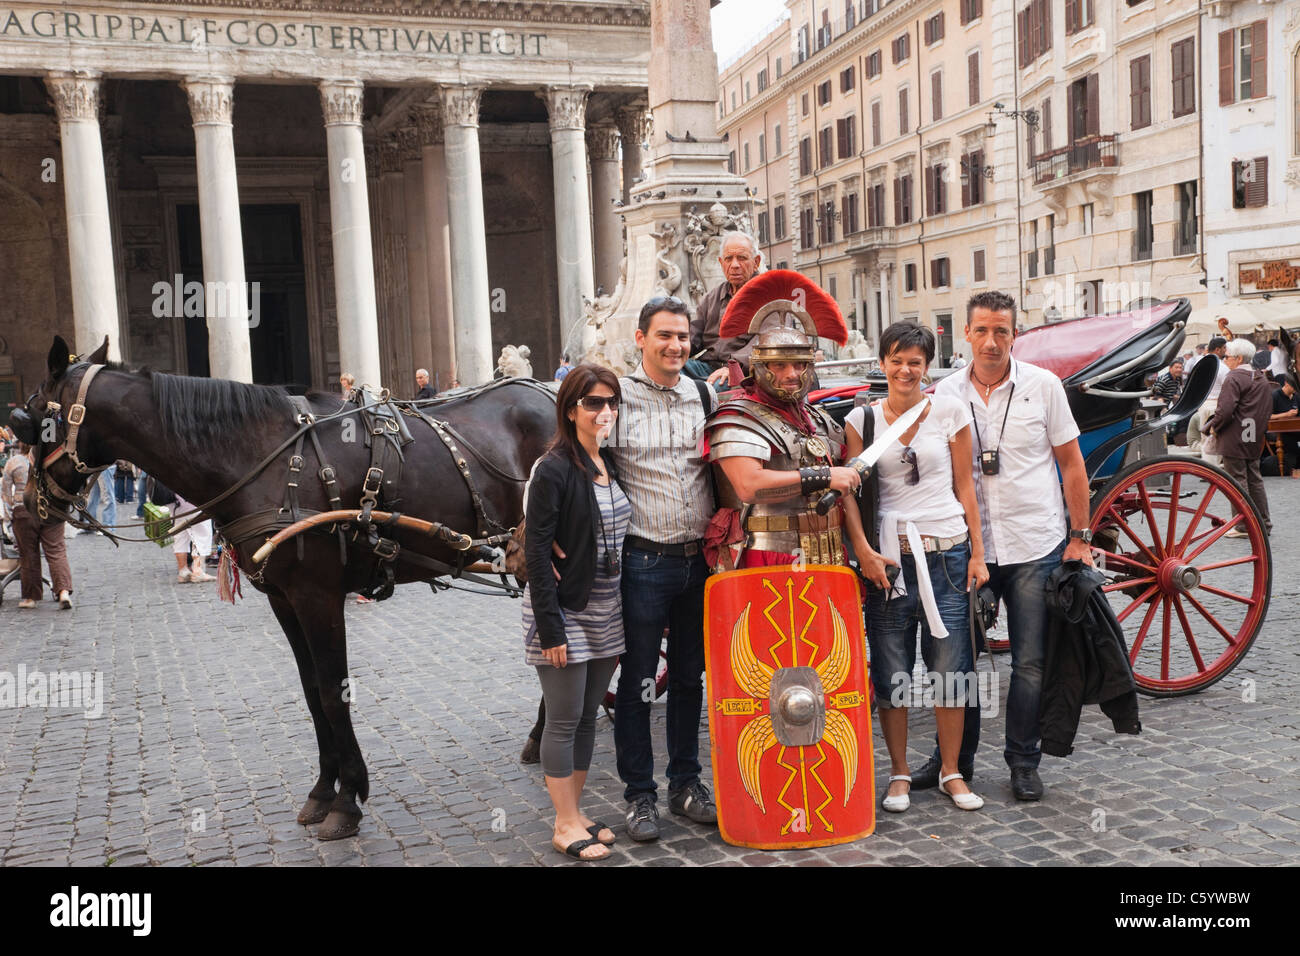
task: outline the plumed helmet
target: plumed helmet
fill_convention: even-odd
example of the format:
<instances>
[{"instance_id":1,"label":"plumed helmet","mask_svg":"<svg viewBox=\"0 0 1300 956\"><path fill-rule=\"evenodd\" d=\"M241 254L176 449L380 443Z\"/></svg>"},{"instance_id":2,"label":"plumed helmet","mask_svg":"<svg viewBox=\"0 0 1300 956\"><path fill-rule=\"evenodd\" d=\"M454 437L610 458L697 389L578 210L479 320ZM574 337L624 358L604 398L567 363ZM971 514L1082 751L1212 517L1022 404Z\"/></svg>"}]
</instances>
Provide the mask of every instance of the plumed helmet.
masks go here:
<instances>
[{"instance_id":1,"label":"plumed helmet","mask_svg":"<svg viewBox=\"0 0 1300 956\"><path fill-rule=\"evenodd\" d=\"M761 390L782 401L799 401L806 395L812 383L814 355L819 335L843 346L847 340L847 328L840 309L832 297L805 276L792 270L772 270L750 279L732 299L720 324L719 337L729 338L748 333L756 335L752 343L751 364L754 381ZM781 387L767 367L772 362L808 363L795 388Z\"/></svg>"}]
</instances>

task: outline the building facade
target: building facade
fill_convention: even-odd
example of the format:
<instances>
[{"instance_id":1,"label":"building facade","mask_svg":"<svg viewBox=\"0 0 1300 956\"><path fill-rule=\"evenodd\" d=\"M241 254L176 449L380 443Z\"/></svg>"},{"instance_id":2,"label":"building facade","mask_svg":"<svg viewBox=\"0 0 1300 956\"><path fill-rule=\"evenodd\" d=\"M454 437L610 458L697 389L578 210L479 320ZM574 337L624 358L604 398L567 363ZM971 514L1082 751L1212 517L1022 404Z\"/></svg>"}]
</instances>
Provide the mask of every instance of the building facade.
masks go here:
<instances>
[{"instance_id":1,"label":"building facade","mask_svg":"<svg viewBox=\"0 0 1300 956\"><path fill-rule=\"evenodd\" d=\"M40 383L52 332L60 332L83 353L109 335L113 356L175 372L332 388L342 370L409 395L416 366L429 367L441 386L486 380L504 344L531 345L534 363L548 372L581 323L584 297L615 281L622 248L616 203L640 170L650 43L648 6L643 0L501 3L412 0L376 5L344 0L298 0L286 3L141 0L112 4L11 2L0 11L0 271L6 294L0 321L0 384L11 401Z\"/></svg>"},{"instance_id":2,"label":"building facade","mask_svg":"<svg viewBox=\"0 0 1300 956\"><path fill-rule=\"evenodd\" d=\"M1300 326L1300 1L1267 4L1220 2L1209 6L1201 55L1201 72L1209 78L1205 106L1204 190L1206 198L1205 250L1208 278L1208 319L1226 311L1270 328Z\"/></svg>"}]
</instances>

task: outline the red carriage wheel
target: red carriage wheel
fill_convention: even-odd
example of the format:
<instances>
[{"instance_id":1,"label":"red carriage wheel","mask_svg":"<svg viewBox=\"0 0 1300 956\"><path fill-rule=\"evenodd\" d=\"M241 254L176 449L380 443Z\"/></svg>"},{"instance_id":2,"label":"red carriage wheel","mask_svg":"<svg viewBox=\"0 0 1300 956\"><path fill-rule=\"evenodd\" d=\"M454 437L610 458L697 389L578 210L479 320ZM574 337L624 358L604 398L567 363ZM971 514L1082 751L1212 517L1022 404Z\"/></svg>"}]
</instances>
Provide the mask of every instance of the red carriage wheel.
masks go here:
<instances>
[{"instance_id":1,"label":"red carriage wheel","mask_svg":"<svg viewBox=\"0 0 1300 956\"><path fill-rule=\"evenodd\" d=\"M1137 461L1122 469L1093 497L1091 524L1098 564L1110 581L1104 588L1123 627L1137 684L1148 696L1169 697L1197 692L1220 680L1240 662L1258 634L1267 611L1271 587L1271 553L1262 518L1252 502L1223 470L1196 459L1171 456ZM1237 529L1247 537L1226 536Z\"/></svg>"}]
</instances>

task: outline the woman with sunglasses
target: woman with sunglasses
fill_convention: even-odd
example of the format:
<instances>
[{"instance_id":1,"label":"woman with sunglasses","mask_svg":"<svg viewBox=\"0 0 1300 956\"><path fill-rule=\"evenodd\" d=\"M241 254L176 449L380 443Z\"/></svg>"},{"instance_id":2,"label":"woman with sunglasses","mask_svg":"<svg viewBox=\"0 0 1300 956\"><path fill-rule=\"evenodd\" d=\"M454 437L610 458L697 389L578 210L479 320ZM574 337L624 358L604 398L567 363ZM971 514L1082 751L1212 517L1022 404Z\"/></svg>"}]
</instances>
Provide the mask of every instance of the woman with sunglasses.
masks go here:
<instances>
[{"instance_id":1,"label":"woman with sunglasses","mask_svg":"<svg viewBox=\"0 0 1300 956\"><path fill-rule=\"evenodd\" d=\"M557 395L557 434L548 452L537 462L527 489L525 553L529 582L522 604L526 662L537 669L545 701L546 721L540 744L540 760L555 813L553 847L573 858L590 861L608 858L615 836L609 827L582 814L580 803L594 746L595 716L625 646L620 587L620 558L631 509L600 446L614 426L621 394L617 375L605 368L585 363L572 369L563 379Z\"/></svg>"},{"instance_id":2,"label":"woman with sunglasses","mask_svg":"<svg viewBox=\"0 0 1300 956\"><path fill-rule=\"evenodd\" d=\"M881 727L891 759L891 774L883 808L898 813L909 807L910 778L907 757L907 703L910 698L918 623L927 675L926 702L934 703L941 760L940 788L961 810L979 810L984 801L972 792L957 769L967 697L975 691L974 657L968 615L968 588L981 586L988 580L971 464L971 414L958 399L926 397L921 387L935 354L935 336L929 329L907 320L890 325L882 334L879 349L889 395L872 405L855 408L845 421L849 456L854 456L916 404L928 403L917 421L885 451L862 490L861 520L850 519L848 529L862 576L869 582L866 613L871 675ZM892 584L886 568L892 564L898 573Z\"/></svg>"}]
</instances>

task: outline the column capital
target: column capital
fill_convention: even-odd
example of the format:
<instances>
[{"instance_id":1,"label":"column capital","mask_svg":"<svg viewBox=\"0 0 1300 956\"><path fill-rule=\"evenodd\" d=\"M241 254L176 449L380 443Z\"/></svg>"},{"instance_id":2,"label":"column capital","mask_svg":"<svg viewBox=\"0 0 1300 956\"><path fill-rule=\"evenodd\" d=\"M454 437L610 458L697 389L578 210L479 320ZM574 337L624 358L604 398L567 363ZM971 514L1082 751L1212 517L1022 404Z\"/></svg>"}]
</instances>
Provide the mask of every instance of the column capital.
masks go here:
<instances>
[{"instance_id":1,"label":"column capital","mask_svg":"<svg viewBox=\"0 0 1300 956\"><path fill-rule=\"evenodd\" d=\"M463 84L450 86L441 86L437 88L437 96L441 106L442 122L444 126L478 127L480 99L485 87Z\"/></svg>"},{"instance_id":2,"label":"column capital","mask_svg":"<svg viewBox=\"0 0 1300 956\"><path fill-rule=\"evenodd\" d=\"M418 129L413 123L395 129L396 142L400 158L402 162L419 161L422 156L421 144Z\"/></svg>"},{"instance_id":3,"label":"column capital","mask_svg":"<svg viewBox=\"0 0 1300 956\"><path fill-rule=\"evenodd\" d=\"M234 78L223 76L205 75L188 77L181 84L187 94L193 123L194 125L211 124L221 124L228 125L232 124Z\"/></svg>"},{"instance_id":4,"label":"column capital","mask_svg":"<svg viewBox=\"0 0 1300 956\"><path fill-rule=\"evenodd\" d=\"M616 126L611 123L601 123L589 127L586 134L589 157L591 161L612 161L618 159L620 139L620 135Z\"/></svg>"},{"instance_id":5,"label":"column capital","mask_svg":"<svg viewBox=\"0 0 1300 956\"><path fill-rule=\"evenodd\" d=\"M52 72L47 74L44 81L60 122L83 120L98 120L98 114L101 103L100 90L100 73L87 71L71 72Z\"/></svg>"},{"instance_id":6,"label":"column capital","mask_svg":"<svg viewBox=\"0 0 1300 956\"><path fill-rule=\"evenodd\" d=\"M380 145L380 169L382 173L402 173L402 151L398 135L395 131L384 137Z\"/></svg>"},{"instance_id":7,"label":"column capital","mask_svg":"<svg viewBox=\"0 0 1300 956\"><path fill-rule=\"evenodd\" d=\"M326 126L345 125L362 125L364 83L359 80L345 79L321 80L319 87L324 118Z\"/></svg>"},{"instance_id":8,"label":"column capital","mask_svg":"<svg viewBox=\"0 0 1300 956\"><path fill-rule=\"evenodd\" d=\"M435 104L423 104L412 109L411 113L418 131L419 139L422 146L434 146L443 144L444 138L441 109Z\"/></svg>"},{"instance_id":9,"label":"column capital","mask_svg":"<svg viewBox=\"0 0 1300 956\"><path fill-rule=\"evenodd\" d=\"M653 116L647 107L638 105L631 105L618 108L616 112L617 124L624 142L640 145L648 143L653 131Z\"/></svg>"},{"instance_id":10,"label":"column capital","mask_svg":"<svg viewBox=\"0 0 1300 956\"><path fill-rule=\"evenodd\" d=\"M581 130L585 128L585 116L587 99L592 90L592 84L580 84L571 86L550 85L536 94L546 102L548 111L551 131L570 129Z\"/></svg>"}]
</instances>

